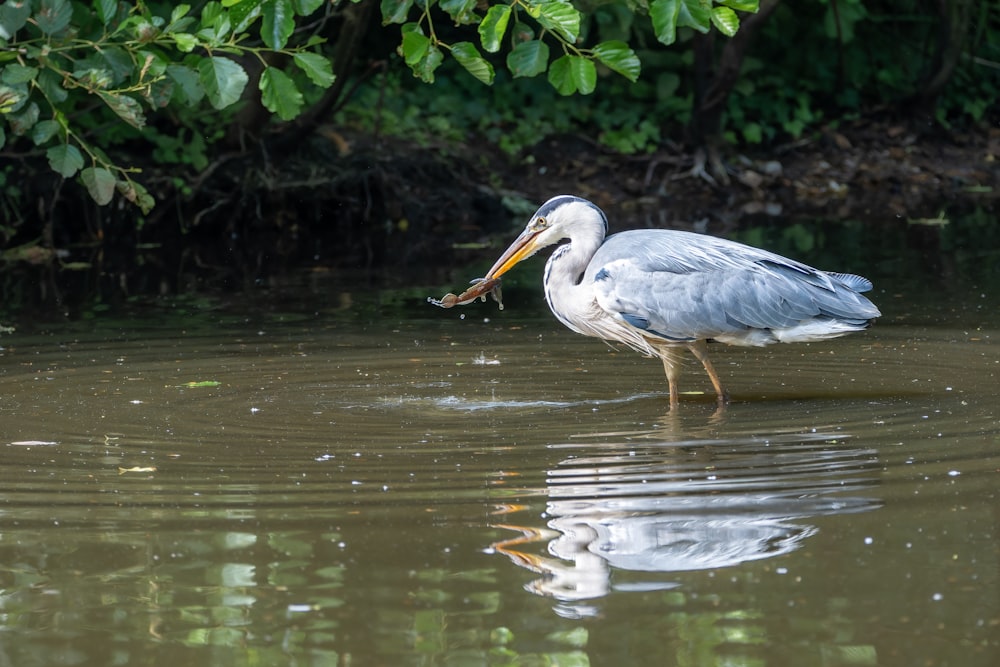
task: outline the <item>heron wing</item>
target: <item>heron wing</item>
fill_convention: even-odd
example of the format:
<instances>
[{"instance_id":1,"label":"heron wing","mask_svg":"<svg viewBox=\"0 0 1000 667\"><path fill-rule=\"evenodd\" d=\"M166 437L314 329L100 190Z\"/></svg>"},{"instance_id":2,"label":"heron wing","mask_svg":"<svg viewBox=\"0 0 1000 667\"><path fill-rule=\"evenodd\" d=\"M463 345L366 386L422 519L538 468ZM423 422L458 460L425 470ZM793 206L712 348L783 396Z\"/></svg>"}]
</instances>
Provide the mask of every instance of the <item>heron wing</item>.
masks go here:
<instances>
[{"instance_id":1,"label":"heron wing","mask_svg":"<svg viewBox=\"0 0 1000 667\"><path fill-rule=\"evenodd\" d=\"M688 341L711 338L746 344L764 344L781 340L813 340L864 328L869 320L879 315L878 309L858 292L872 288L870 282L859 276L824 272L773 253L723 239L680 231L641 230L617 234L608 238L595 255L582 280L593 282L597 303L612 317L647 334L673 341Z\"/></svg>"}]
</instances>

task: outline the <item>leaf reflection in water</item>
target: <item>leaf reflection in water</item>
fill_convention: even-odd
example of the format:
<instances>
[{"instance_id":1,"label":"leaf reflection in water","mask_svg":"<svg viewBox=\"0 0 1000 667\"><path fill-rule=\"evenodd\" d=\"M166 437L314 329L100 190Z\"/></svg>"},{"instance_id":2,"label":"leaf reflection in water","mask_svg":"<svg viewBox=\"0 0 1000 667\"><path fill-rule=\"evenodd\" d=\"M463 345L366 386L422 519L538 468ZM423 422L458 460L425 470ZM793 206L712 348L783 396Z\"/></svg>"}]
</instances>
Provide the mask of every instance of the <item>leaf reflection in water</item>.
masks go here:
<instances>
[{"instance_id":1,"label":"leaf reflection in water","mask_svg":"<svg viewBox=\"0 0 1000 667\"><path fill-rule=\"evenodd\" d=\"M520 526L505 522L502 527L520 532L520 536L491 545L520 566L545 575L525 586L529 591L570 604L599 598L613 592L667 589L678 585L668 578L620 573L665 573L724 568L790 553L818 531L806 518L869 511L882 505L877 499L858 494L877 483L872 471L879 466L874 449L844 446L845 434L787 434L767 439L692 441L637 445L633 442L593 445L578 456L564 459L547 476L546 527ZM566 615L583 616L590 614L586 605L562 609ZM548 556L532 551L544 543Z\"/></svg>"}]
</instances>

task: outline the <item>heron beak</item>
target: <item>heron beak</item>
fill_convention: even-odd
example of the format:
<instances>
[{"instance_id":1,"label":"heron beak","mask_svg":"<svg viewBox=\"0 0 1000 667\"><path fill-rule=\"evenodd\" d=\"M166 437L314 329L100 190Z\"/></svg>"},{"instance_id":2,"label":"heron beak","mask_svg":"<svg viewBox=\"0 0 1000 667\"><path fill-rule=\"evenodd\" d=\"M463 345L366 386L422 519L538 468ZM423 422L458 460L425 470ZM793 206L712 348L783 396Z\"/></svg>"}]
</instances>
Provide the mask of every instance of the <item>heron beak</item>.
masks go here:
<instances>
[{"instance_id":1,"label":"heron beak","mask_svg":"<svg viewBox=\"0 0 1000 667\"><path fill-rule=\"evenodd\" d=\"M508 271L521 261L534 254L539 249L536 240L541 231L525 229L511 244L496 262L486 275L485 280L498 278Z\"/></svg>"}]
</instances>

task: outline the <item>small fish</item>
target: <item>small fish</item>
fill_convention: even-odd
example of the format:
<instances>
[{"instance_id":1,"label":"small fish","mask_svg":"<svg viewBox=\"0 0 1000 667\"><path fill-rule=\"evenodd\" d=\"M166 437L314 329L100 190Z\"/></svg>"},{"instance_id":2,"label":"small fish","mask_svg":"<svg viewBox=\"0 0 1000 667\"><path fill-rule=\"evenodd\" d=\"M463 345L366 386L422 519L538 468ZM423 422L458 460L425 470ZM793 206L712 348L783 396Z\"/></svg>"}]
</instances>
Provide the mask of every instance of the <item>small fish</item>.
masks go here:
<instances>
[{"instance_id":1,"label":"small fish","mask_svg":"<svg viewBox=\"0 0 1000 667\"><path fill-rule=\"evenodd\" d=\"M118 470L119 474L131 473L148 472L154 472L158 469L154 466L134 466L129 468L119 467Z\"/></svg>"},{"instance_id":2,"label":"small fish","mask_svg":"<svg viewBox=\"0 0 1000 667\"><path fill-rule=\"evenodd\" d=\"M503 311L503 306L499 278L489 279L482 278L472 281L473 285L459 296L449 292L439 300L428 296L427 301L434 305L445 308L468 304L480 297L484 302L488 293L499 305L499 309Z\"/></svg>"}]
</instances>

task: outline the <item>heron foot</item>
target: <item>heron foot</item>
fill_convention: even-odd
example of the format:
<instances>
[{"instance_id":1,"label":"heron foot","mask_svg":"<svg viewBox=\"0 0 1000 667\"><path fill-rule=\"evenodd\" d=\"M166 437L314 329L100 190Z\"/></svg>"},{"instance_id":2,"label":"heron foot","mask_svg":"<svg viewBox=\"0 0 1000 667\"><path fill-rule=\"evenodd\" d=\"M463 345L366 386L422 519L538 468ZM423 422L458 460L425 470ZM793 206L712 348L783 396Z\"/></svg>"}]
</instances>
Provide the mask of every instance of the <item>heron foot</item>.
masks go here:
<instances>
[{"instance_id":1,"label":"heron foot","mask_svg":"<svg viewBox=\"0 0 1000 667\"><path fill-rule=\"evenodd\" d=\"M728 391L723 388L721 392L717 393L717 401L719 408L723 408L727 406L731 402L730 396Z\"/></svg>"}]
</instances>

